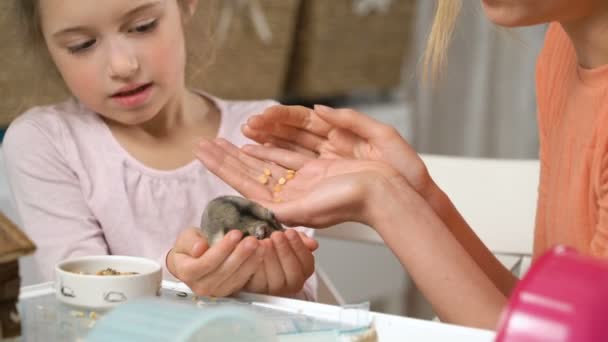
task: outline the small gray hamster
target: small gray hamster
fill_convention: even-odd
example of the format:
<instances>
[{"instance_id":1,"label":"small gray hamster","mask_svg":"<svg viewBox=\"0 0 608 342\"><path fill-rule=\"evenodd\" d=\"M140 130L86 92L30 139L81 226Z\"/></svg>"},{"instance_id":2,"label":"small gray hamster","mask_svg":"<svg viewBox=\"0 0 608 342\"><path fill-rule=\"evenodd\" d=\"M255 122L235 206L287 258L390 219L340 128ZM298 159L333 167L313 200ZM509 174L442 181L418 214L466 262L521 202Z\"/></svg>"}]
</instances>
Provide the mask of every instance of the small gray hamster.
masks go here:
<instances>
[{"instance_id":1,"label":"small gray hamster","mask_svg":"<svg viewBox=\"0 0 608 342\"><path fill-rule=\"evenodd\" d=\"M209 202L203 213L200 227L210 246L221 240L227 232L233 229L237 229L243 232L245 236L253 236L260 240L269 237L275 231L284 231L283 227L276 219L271 211L255 202L245 198L236 196L220 196Z\"/></svg>"}]
</instances>

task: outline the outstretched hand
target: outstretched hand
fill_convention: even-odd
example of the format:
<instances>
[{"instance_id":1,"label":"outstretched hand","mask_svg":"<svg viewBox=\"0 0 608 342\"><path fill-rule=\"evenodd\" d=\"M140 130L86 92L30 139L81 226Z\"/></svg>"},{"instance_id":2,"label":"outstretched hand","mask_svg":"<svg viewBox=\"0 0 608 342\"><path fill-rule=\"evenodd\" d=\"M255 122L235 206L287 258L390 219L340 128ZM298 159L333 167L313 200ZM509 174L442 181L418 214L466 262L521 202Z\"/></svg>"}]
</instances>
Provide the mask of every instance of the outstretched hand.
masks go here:
<instances>
[{"instance_id":1,"label":"outstretched hand","mask_svg":"<svg viewBox=\"0 0 608 342\"><path fill-rule=\"evenodd\" d=\"M272 210L279 221L292 226L299 225L322 228L346 221L369 223L371 212L368 204L383 197L383 189L392 189L396 186L407 186L407 182L393 169L382 163L371 161L315 158L304 154L268 146L248 146L242 151L222 138L213 141L203 140L195 154L206 165L208 169L245 196ZM295 176L289 180L290 169L295 171Z\"/></svg>"},{"instance_id":2,"label":"outstretched hand","mask_svg":"<svg viewBox=\"0 0 608 342\"><path fill-rule=\"evenodd\" d=\"M242 128L243 134L261 144L269 144L280 147L309 156L316 156L327 159L352 159L384 162L402 174L416 191L424 195L431 182L430 177L422 160L405 139L391 126L382 123L366 115L351 109L335 109L318 105L313 110L302 106L291 106L277 105L267 109L260 115L252 116Z\"/></svg>"}]
</instances>

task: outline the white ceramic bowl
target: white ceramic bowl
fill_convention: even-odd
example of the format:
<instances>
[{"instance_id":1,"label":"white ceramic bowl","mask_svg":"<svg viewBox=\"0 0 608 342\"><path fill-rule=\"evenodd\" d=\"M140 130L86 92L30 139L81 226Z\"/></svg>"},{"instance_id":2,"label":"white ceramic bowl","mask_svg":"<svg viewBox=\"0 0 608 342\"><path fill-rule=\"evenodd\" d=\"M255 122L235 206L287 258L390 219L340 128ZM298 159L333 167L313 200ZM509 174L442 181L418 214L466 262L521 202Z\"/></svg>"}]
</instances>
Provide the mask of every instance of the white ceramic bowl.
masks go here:
<instances>
[{"instance_id":1,"label":"white ceramic bowl","mask_svg":"<svg viewBox=\"0 0 608 342\"><path fill-rule=\"evenodd\" d=\"M61 262L56 265L55 291L58 300L67 304L87 309L105 310L133 298L159 296L162 278L161 266L154 261L144 258L128 256L102 255L72 258ZM96 275L97 271L111 268L120 272L136 272L139 274L127 275Z\"/></svg>"}]
</instances>

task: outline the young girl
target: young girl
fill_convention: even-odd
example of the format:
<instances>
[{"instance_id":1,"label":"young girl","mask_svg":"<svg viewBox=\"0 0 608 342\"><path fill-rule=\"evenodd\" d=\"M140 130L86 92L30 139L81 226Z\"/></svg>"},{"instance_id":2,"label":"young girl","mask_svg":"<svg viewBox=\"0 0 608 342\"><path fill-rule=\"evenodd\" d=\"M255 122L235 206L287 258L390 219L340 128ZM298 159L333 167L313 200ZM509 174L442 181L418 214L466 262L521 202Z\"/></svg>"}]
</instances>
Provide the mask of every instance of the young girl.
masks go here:
<instances>
[{"instance_id":1,"label":"young girl","mask_svg":"<svg viewBox=\"0 0 608 342\"><path fill-rule=\"evenodd\" d=\"M301 107L279 107L268 108L261 116L252 117L243 129L247 137L287 149L268 146L247 146L240 150L226 144L203 140L198 157L214 172L248 196L258 199L274 210L278 218L287 223L323 227L344 221L357 221L373 226L397 256L443 321L493 329L517 279L502 266L467 224L446 195L432 180L419 156L393 129L352 110L316 106L314 111ZM523 0L495 1L485 0L483 6L486 14L495 23L504 26L519 26L551 22L537 66L537 87L541 169L534 251L536 257L557 243L570 245L587 254L605 258L608 253L608 133L608 70L608 2L592 0ZM297 171L295 178L283 187L279 204L270 200L274 194L253 180L237 183L238 165L255 170L266 166L270 161ZM430 64L441 65L458 1L440 1L429 44ZM219 152L230 151L230 158L219 158Z\"/></svg>"},{"instance_id":2,"label":"young girl","mask_svg":"<svg viewBox=\"0 0 608 342\"><path fill-rule=\"evenodd\" d=\"M193 144L201 138L222 137L239 144L247 142L238 129L250 113L261 111L274 103L270 101L248 102L224 101L204 93L188 89L185 84L186 55L183 30L196 8L197 0L107 0L102 2L90 0L18 0L34 32L41 39L74 99L52 106L33 108L14 121L7 132L3 145L10 184L24 228L39 247L35 257L44 279L52 279L56 262L69 257L100 254L134 255L155 259L164 266L167 276L173 275L200 295L225 296L241 290L314 299L315 290L313 250L317 247L314 240L293 230L274 234L270 239L259 241L252 237L244 238L239 231L233 231L211 248L197 230L205 204L217 196L236 193L205 169L192 153Z\"/></svg>"}]
</instances>

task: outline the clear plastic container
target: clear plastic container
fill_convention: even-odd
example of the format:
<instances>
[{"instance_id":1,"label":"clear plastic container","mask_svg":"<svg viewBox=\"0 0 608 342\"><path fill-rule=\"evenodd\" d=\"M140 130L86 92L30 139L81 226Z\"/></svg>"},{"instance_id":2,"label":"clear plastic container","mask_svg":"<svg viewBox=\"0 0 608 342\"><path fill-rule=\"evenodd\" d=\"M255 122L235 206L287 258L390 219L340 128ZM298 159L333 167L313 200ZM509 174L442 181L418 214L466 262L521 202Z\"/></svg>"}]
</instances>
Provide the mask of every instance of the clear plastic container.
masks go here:
<instances>
[{"instance_id":1,"label":"clear plastic container","mask_svg":"<svg viewBox=\"0 0 608 342\"><path fill-rule=\"evenodd\" d=\"M183 342L206 341L225 341L229 342L262 341L278 341L272 325L263 319L255 312L243 306L224 305L220 307L211 307L204 310L183 304L153 299L147 299L127 303L118 307L101 319L91 331L85 340L94 342L109 341L128 341L132 342L169 341Z\"/></svg>"}]
</instances>

